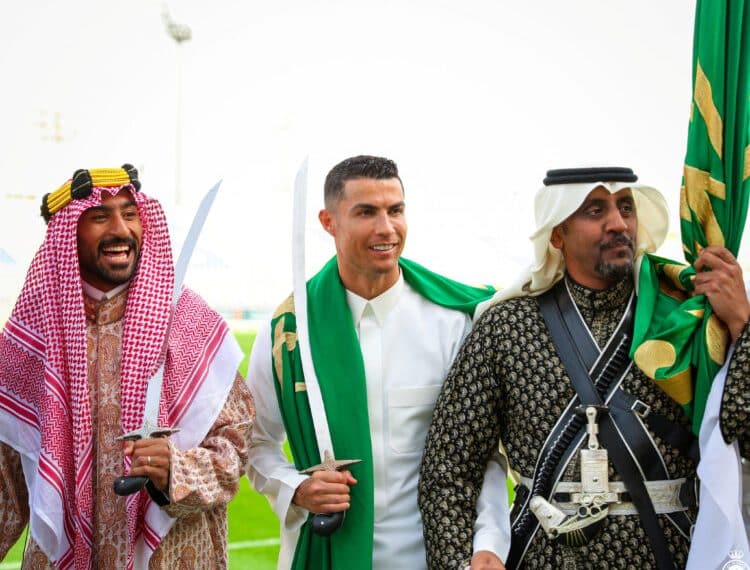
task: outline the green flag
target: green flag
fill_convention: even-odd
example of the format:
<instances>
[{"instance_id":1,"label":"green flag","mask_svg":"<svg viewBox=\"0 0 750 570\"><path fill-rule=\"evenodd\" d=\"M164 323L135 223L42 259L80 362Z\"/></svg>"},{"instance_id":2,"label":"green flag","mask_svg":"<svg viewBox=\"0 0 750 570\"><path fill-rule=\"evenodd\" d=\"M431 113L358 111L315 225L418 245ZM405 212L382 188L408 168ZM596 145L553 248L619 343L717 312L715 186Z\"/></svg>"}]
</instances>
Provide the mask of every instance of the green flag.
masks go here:
<instances>
[{"instance_id":1,"label":"green flag","mask_svg":"<svg viewBox=\"0 0 750 570\"><path fill-rule=\"evenodd\" d=\"M680 220L683 248L687 263L680 263L651 255L645 256L640 268L639 296L631 355L638 366L680 404L691 419L694 433L698 433L713 378L724 362L729 340L727 329L713 314L704 296L692 294L693 263L702 249L710 245L724 246L737 256L745 223L750 185L750 121L750 85L748 81L750 62L750 0L697 0L693 53L693 94L685 164L680 199Z\"/></svg>"}]
</instances>

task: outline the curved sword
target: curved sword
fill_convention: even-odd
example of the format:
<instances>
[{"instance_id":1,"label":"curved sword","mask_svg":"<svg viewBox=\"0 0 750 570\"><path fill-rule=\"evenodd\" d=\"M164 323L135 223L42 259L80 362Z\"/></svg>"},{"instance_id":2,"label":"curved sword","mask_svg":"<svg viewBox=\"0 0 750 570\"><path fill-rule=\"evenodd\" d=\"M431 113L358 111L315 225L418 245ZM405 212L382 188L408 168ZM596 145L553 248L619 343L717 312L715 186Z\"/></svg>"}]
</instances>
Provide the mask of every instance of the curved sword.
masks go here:
<instances>
[{"instance_id":1,"label":"curved sword","mask_svg":"<svg viewBox=\"0 0 750 570\"><path fill-rule=\"evenodd\" d=\"M179 428L159 427L158 422L158 413L170 330L175 309L179 300L187 269L198 238L223 180L219 180L204 196L197 210L185 239L177 261L175 265L174 285L169 318L156 373L148 382L146 390L146 396L142 426L138 429L127 433L117 438L119 440L136 440L170 435L177 432ZM115 493L122 496L131 494L141 489L148 483L149 479L144 476L124 476L116 479L113 484Z\"/></svg>"},{"instance_id":2,"label":"curved sword","mask_svg":"<svg viewBox=\"0 0 750 570\"><path fill-rule=\"evenodd\" d=\"M292 238L293 282L294 301L297 330L297 339L305 381L306 389L318 447L323 462L300 472L308 474L321 470L336 471L346 466L359 462L361 460L348 460L336 461L334 457L332 441L320 387L314 367L311 354L307 314L307 302L305 270L305 221L308 163L308 158L304 159L295 178L293 205L293 234ZM315 514L312 521L312 529L316 534L327 536L335 532L343 523L344 511L335 513Z\"/></svg>"},{"instance_id":3,"label":"curved sword","mask_svg":"<svg viewBox=\"0 0 750 570\"><path fill-rule=\"evenodd\" d=\"M296 321L297 327L297 338L310 408L319 450L322 458L327 452L333 458L333 447L320 387L314 367L312 359L309 339L305 269L305 242L307 177L308 171L308 158L304 159L298 171L295 180L293 203L292 264L293 278L293 289Z\"/></svg>"}]
</instances>

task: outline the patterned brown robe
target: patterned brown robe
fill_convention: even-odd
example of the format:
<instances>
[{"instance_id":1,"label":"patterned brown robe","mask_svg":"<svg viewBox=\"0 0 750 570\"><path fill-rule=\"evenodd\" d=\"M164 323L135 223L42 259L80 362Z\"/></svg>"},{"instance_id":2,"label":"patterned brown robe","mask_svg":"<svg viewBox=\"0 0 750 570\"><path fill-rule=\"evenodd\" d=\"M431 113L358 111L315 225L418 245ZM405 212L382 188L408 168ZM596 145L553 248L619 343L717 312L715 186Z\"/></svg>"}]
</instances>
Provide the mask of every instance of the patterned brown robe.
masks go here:
<instances>
[{"instance_id":1,"label":"patterned brown robe","mask_svg":"<svg viewBox=\"0 0 750 570\"><path fill-rule=\"evenodd\" d=\"M502 302L488 310L475 326L454 363L436 407L428 437L421 472L419 503L423 519L429 568L458 569L471 558L475 508L487 459L501 440L506 447L511 466L525 477L532 477L540 449L574 392L548 333L536 297L521 297ZM613 568L657 568L654 556L638 516L608 516L604 528L591 543L579 548L568 548L550 540L540 528L535 534L520 567L549 569L568 568L606 569ZM633 287L629 278L605 291L588 290L567 278L572 297L600 347L604 346L619 322ZM739 339L727 380L722 416L725 438L734 439L748 429L750 354L750 334L745 330ZM689 424L680 407L634 366L623 380L622 389L649 405L652 410L688 428ZM664 444L653 434L671 479L695 476L695 462ZM678 569L686 565L689 542L663 514L658 517ZM560 480L581 481L577 453ZM621 480L610 462L610 480ZM689 512L694 521L696 512Z\"/></svg>"},{"instance_id":2,"label":"patterned brown robe","mask_svg":"<svg viewBox=\"0 0 750 570\"><path fill-rule=\"evenodd\" d=\"M213 426L199 447L182 451L171 445L171 462L168 505L162 508L177 520L150 560L149 569L227 568L227 525L226 506L236 493L247 462L246 442L254 415L253 397L238 374L229 395ZM122 433L120 418L120 373L122 328L127 296L127 289L110 300L98 301L86 296L88 376L95 447L93 477L94 499L92 568L126 568L128 553L126 499L113 493L113 481L123 473L123 444L115 439ZM0 487L0 560L17 540L28 521L28 495L18 452L0 442L0 476L4 482ZM42 569L55 568L30 535L24 555L22 569Z\"/></svg>"}]
</instances>

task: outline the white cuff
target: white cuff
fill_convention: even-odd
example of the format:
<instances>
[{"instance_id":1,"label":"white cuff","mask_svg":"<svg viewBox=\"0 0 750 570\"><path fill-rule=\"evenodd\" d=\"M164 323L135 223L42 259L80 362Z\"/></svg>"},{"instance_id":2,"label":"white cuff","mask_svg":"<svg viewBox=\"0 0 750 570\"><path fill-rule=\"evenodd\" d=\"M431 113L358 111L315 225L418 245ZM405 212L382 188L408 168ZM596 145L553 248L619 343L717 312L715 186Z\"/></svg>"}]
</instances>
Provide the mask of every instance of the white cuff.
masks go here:
<instances>
[{"instance_id":1,"label":"white cuff","mask_svg":"<svg viewBox=\"0 0 750 570\"><path fill-rule=\"evenodd\" d=\"M503 561L507 555L507 539L502 531L496 528L485 528L475 533L473 540L473 552L474 554L480 551L490 551Z\"/></svg>"},{"instance_id":2,"label":"white cuff","mask_svg":"<svg viewBox=\"0 0 750 570\"><path fill-rule=\"evenodd\" d=\"M290 474L280 481L279 492L277 497L276 506L277 515L282 522L284 529L289 532L297 532L307 520L309 512L305 509L296 505L292 502L294 494L299 485L306 480L310 476L299 474L292 475Z\"/></svg>"},{"instance_id":3,"label":"white cuff","mask_svg":"<svg viewBox=\"0 0 750 570\"><path fill-rule=\"evenodd\" d=\"M474 526L473 553L484 550L494 553L504 563L509 551L511 534L510 523L510 509L506 474L500 463L499 458L495 457L489 461L485 471L484 481L477 504L477 518Z\"/></svg>"}]
</instances>

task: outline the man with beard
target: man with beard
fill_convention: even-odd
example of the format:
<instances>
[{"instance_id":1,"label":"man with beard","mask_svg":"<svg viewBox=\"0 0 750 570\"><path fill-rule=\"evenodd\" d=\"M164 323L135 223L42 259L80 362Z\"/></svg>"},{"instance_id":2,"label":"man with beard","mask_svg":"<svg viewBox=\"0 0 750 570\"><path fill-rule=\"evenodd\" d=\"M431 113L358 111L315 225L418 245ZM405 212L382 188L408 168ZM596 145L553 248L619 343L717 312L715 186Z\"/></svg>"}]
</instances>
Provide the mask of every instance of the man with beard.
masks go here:
<instances>
[{"instance_id":1,"label":"man with beard","mask_svg":"<svg viewBox=\"0 0 750 570\"><path fill-rule=\"evenodd\" d=\"M22 292L0 338L0 490L0 560L29 523L29 537L24 555L24 568L222 568L227 566L226 505L236 492L247 460L246 440L254 414L252 398L236 369L243 356L222 318L186 287L174 299L175 275L166 220L158 202L141 192L136 169L127 164L117 169L80 170L58 190L43 197L42 213L48 224L45 240L32 262ZM163 362L164 374L158 404L158 425L179 431L170 437L149 437L123 443L116 438L141 426L147 404L146 385ZM128 498L115 494L112 483L121 474L145 477L146 488Z\"/></svg>"},{"instance_id":2,"label":"man with beard","mask_svg":"<svg viewBox=\"0 0 750 570\"><path fill-rule=\"evenodd\" d=\"M248 380L257 403L258 417L253 429L248 476L256 489L267 496L282 523L279 569L419 569L427 566L417 500L417 477L425 436L435 401L451 363L471 325L471 317L478 302L492 296L490 289L469 287L443 277L401 257L407 234L406 207L403 186L395 162L382 157L358 156L341 161L327 174L324 193L325 207L318 215L322 226L333 238L337 254L307 284L307 312L310 349L324 410L313 408L314 381L303 372L297 326L296 297L289 297L259 333L251 355ZM504 556L509 544L506 482L498 463L492 461L486 466L485 487L490 496L506 495L506 511L480 500L478 523L472 526L474 547ZM314 514L345 512L343 526L327 537L313 531ZM332 453L337 460L362 460L343 471L310 469ZM312 423L326 418L333 450L322 446ZM292 464L281 449L287 437L295 460Z\"/></svg>"},{"instance_id":3,"label":"man with beard","mask_svg":"<svg viewBox=\"0 0 750 570\"><path fill-rule=\"evenodd\" d=\"M497 295L475 326L454 363L436 407L421 468L420 501L430 568L461 568L471 558L470 532L486 459L500 445L518 483L512 517L511 551L506 561L488 553L477 553L471 560L471 569L530 568L684 568L692 529L697 510L695 487L696 445L683 409L631 362L629 355L635 299L633 269L641 253L655 251L667 233L667 212L663 198L655 189L634 184L637 179L629 168L594 168L550 171L536 198L535 264L515 285ZM694 266L701 272L695 279L695 292L706 294L716 314L728 327L738 349L729 367L728 387L743 378L749 335L744 327L750 314L739 265L724 248L705 248Z\"/></svg>"}]
</instances>

